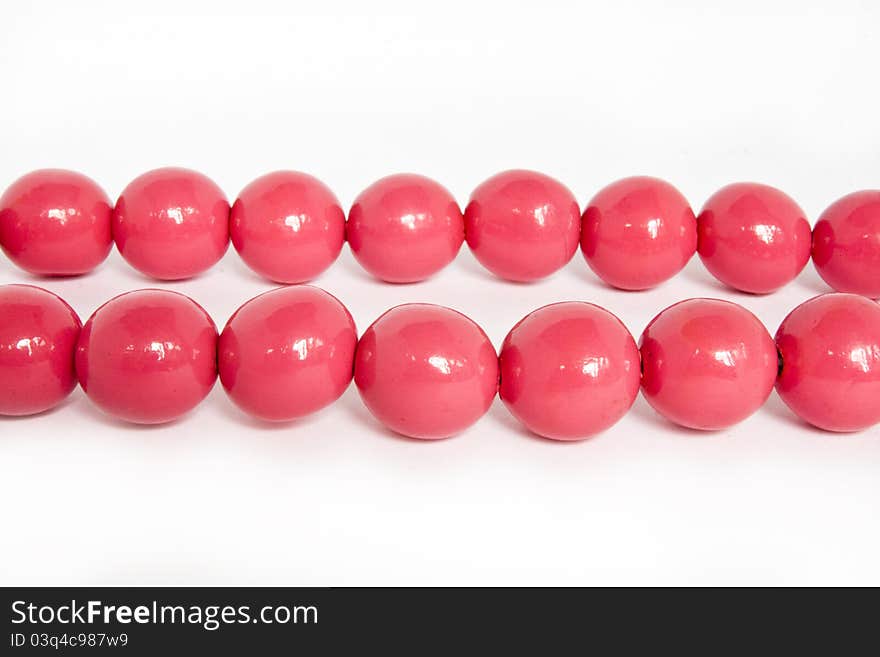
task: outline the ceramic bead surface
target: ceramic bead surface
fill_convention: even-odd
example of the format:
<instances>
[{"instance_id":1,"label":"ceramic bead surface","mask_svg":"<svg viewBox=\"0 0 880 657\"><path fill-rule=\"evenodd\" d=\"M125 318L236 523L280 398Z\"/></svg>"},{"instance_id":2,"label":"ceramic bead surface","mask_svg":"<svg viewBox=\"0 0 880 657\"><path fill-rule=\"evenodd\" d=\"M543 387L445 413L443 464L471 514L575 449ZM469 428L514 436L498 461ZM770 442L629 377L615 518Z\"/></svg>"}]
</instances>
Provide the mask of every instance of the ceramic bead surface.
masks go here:
<instances>
[{"instance_id":1,"label":"ceramic bead surface","mask_svg":"<svg viewBox=\"0 0 880 657\"><path fill-rule=\"evenodd\" d=\"M190 298L175 292L149 289L131 292L115 297L99 308L86 323L80 336L76 357L76 369L80 384L91 401L109 415L132 423L157 424L175 420L191 410L211 391L217 376L216 359L217 332L214 323L205 311Z\"/></svg>"},{"instance_id":2,"label":"ceramic bead surface","mask_svg":"<svg viewBox=\"0 0 880 657\"><path fill-rule=\"evenodd\" d=\"M266 278L281 283L303 283L321 275L337 258L345 240L345 214L333 192L319 180L307 174L293 171L277 171L258 178L244 188L232 206L230 217L230 234L232 243L242 259L253 271Z\"/></svg>"},{"instance_id":3,"label":"ceramic bead surface","mask_svg":"<svg viewBox=\"0 0 880 657\"><path fill-rule=\"evenodd\" d=\"M850 294L826 294L809 300L795 308L783 321L775 335L783 366L775 388L782 399L794 413L810 424L829 431L844 432L861 430L880 422L880 305L864 297Z\"/></svg>"},{"instance_id":4,"label":"ceramic bead surface","mask_svg":"<svg viewBox=\"0 0 880 657\"><path fill-rule=\"evenodd\" d=\"M770 186L754 183L736 183L724 187L711 196L703 207L698 218L698 252L705 267L721 282L733 288L750 293L763 294L773 292L793 280L809 261L811 245L811 228L802 209L786 194Z\"/></svg>"},{"instance_id":5,"label":"ceramic bead surface","mask_svg":"<svg viewBox=\"0 0 880 657\"><path fill-rule=\"evenodd\" d=\"M62 299L44 289L27 285L0 285L0 415L15 416L31 415L51 409L63 401L75 387L74 354L81 327L80 318Z\"/></svg>"},{"instance_id":6,"label":"ceramic bead surface","mask_svg":"<svg viewBox=\"0 0 880 657\"><path fill-rule=\"evenodd\" d=\"M559 182L541 173L522 170L513 170L497 174L484 182L473 191L465 211L465 228L468 245L479 262L496 276L513 281L528 282L543 278L557 271L569 262L577 249L580 232L580 221L578 204L571 191Z\"/></svg>"},{"instance_id":7,"label":"ceramic bead surface","mask_svg":"<svg viewBox=\"0 0 880 657\"><path fill-rule=\"evenodd\" d=\"M407 304L390 309L373 323L360 339L355 358L354 380L364 403L374 416L390 429L406 436L424 439L437 439L455 435L475 423L489 408L497 392L498 378L497 355L489 339L479 326L462 314L445 307L427 304Z\"/></svg>"},{"instance_id":8,"label":"ceramic bead surface","mask_svg":"<svg viewBox=\"0 0 880 657\"><path fill-rule=\"evenodd\" d=\"M612 426L630 409L638 393L640 382L640 355L633 337L620 320L606 310L590 303L567 302L549 305L530 313L511 330L504 341L500 355L500 397L512 414L530 430L544 437L562 440L583 439Z\"/></svg>"},{"instance_id":9,"label":"ceramic bead surface","mask_svg":"<svg viewBox=\"0 0 880 657\"><path fill-rule=\"evenodd\" d=\"M32 172L16 180L0 198L0 246L14 263L29 273L50 276L80 275L91 271L106 259L112 246L111 229L111 202L104 191L91 179L77 172L57 169L47 169Z\"/></svg>"},{"instance_id":10,"label":"ceramic bead surface","mask_svg":"<svg viewBox=\"0 0 880 657\"><path fill-rule=\"evenodd\" d=\"M689 299L670 306L654 318L642 334L640 345L643 371L642 388L644 396L654 409L672 422L694 429L715 430L726 428L750 416L765 402L772 391L778 369L778 359L775 345L764 325L751 313L739 305L715 299Z\"/></svg>"},{"instance_id":11,"label":"ceramic bead surface","mask_svg":"<svg viewBox=\"0 0 880 657\"><path fill-rule=\"evenodd\" d=\"M873 298L880 298L880 190L864 190L847 195L832 204L821 214L813 230L813 261L820 276L836 291L863 295Z\"/></svg>"},{"instance_id":12,"label":"ceramic bead surface","mask_svg":"<svg viewBox=\"0 0 880 657\"><path fill-rule=\"evenodd\" d=\"M317 411L339 398L351 382L357 335L354 321L344 305L330 294L316 287L301 285L272 290L245 303L229 320L220 337L218 348L218 363L221 382L232 401L250 415L268 421L282 421L295 419Z\"/></svg>"},{"instance_id":13,"label":"ceramic bead surface","mask_svg":"<svg viewBox=\"0 0 880 657\"><path fill-rule=\"evenodd\" d=\"M584 211L581 238L581 250L591 269L607 284L625 290L641 290L653 287L671 278L685 266L696 250L697 242L696 218L687 200L674 186L657 178L639 176L620 180L605 187L594 196Z\"/></svg>"},{"instance_id":14,"label":"ceramic bead surface","mask_svg":"<svg viewBox=\"0 0 880 657\"><path fill-rule=\"evenodd\" d=\"M219 261L227 249L229 240L229 205L222 191L213 181L198 172L179 168L163 168L148 172L136 178L125 188L117 201L113 214L113 235L118 249L125 260L137 270L151 277L162 280L177 280L189 278L205 271Z\"/></svg>"},{"instance_id":15,"label":"ceramic bead surface","mask_svg":"<svg viewBox=\"0 0 880 657\"><path fill-rule=\"evenodd\" d=\"M347 226L347 238L355 258L369 273L382 280L395 283L408 283L424 280L445 267L456 257L464 238L464 220L460 209L450 192L437 182L422 176L411 174L397 174L380 179L359 194L350 210Z\"/></svg>"}]
</instances>

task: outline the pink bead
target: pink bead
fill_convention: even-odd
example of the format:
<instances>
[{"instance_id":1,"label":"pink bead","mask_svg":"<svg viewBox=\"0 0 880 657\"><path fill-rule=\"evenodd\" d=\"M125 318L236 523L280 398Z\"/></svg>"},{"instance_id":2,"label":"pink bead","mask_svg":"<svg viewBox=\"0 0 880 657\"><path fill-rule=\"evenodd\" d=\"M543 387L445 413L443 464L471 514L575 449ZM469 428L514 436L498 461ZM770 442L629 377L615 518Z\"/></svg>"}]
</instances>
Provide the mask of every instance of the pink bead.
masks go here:
<instances>
[{"instance_id":1,"label":"pink bead","mask_svg":"<svg viewBox=\"0 0 880 657\"><path fill-rule=\"evenodd\" d=\"M465 211L465 228L467 241L476 258L489 270L499 277L520 282L528 282L543 278L557 271L570 261L576 250L580 233L579 209L575 198L568 188L552 178L540 173L521 170L513 170L500 173L488 179L474 190Z\"/></svg>"},{"instance_id":2,"label":"pink bead","mask_svg":"<svg viewBox=\"0 0 880 657\"><path fill-rule=\"evenodd\" d=\"M0 415L20 416L40 413L56 406L70 394L76 385L74 366L74 354L81 327L80 318L62 299L44 289L27 285L0 285Z\"/></svg>"},{"instance_id":3,"label":"pink bead","mask_svg":"<svg viewBox=\"0 0 880 657\"><path fill-rule=\"evenodd\" d=\"M753 414L768 398L773 388L778 368L778 359L774 342L764 326L751 312L736 304L715 299L689 299L670 306L654 318L642 334L640 345L643 371L642 388L644 396L654 409L672 422L695 429L716 430L732 426Z\"/></svg>"},{"instance_id":4,"label":"pink bead","mask_svg":"<svg viewBox=\"0 0 880 657\"><path fill-rule=\"evenodd\" d=\"M511 413L530 430L544 437L562 440L582 439L604 430L616 423L631 407L638 393L640 382L640 356L633 337L619 319L603 308L588 303L567 302L549 305L530 313L511 330L503 344L500 356L500 396Z\"/></svg>"},{"instance_id":5,"label":"pink bead","mask_svg":"<svg viewBox=\"0 0 880 657\"><path fill-rule=\"evenodd\" d=\"M776 334L776 342L782 359L782 368L775 389L793 412L810 424L829 431L844 432L861 430L880 422L880 306L865 297L848 294L826 294L806 301L793 310L783 321Z\"/></svg>"},{"instance_id":6,"label":"pink bead","mask_svg":"<svg viewBox=\"0 0 880 657\"><path fill-rule=\"evenodd\" d=\"M412 174L397 174L380 179L358 195L350 211L347 227L347 238L355 258L371 274L385 281L395 283L408 283L424 280L448 265L456 257L464 238L464 220L460 209L450 192L438 183L428 178Z\"/></svg>"},{"instance_id":7,"label":"pink bead","mask_svg":"<svg viewBox=\"0 0 880 657\"><path fill-rule=\"evenodd\" d=\"M695 216L685 197L674 187L665 181L655 178L640 176L622 179L607 186L598 192L589 203L584 212L581 239L582 252L592 270L609 285L626 290L641 290L653 287L671 278L685 266L696 250L697 232Z\"/></svg>"},{"instance_id":8,"label":"pink bead","mask_svg":"<svg viewBox=\"0 0 880 657\"><path fill-rule=\"evenodd\" d=\"M92 402L109 415L134 423L157 424L177 419L198 405L211 390L217 377L216 358L217 333L214 323L205 311L190 298L176 292L147 289L122 294L102 305L86 323L80 336L76 357L76 369L80 384Z\"/></svg>"},{"instance_id":9,"label":"pink bead","mask_svg":"<svg viewBox=\"0 0 880 657\"><path fill-rule=\"evenodd\" d=\"M847 195L835 202L823 212L814 228L812 254L815 267L820 275L834 290L876 298L880 297L880 190L864 190Z\"/></svg>"},{"instance_id":10,"label":"pink bead","mask_svg":"<svg viewBox=\"0 0 880 657\"><path fill-rule=\"evenodd\" d=\"M341 396L351 381L357 337L354 321L343 304L322 289L310 286L293 286L273 290L260 295L241 306L230 319L220 337L218 348L218 361L221 382L234 403L251 416L270 421L287 421L307 415L327 406Z\"/></svg>"},{"instance_id":11,"label":"pink bead","mask_svg":"<svg viewBox=\"0 0 880 657\"><path fill-rule=\"evenodd\" d=\"M319 180L307 174L293 171L278 171L258 178L244 188L232 206L230 218L230 234L233 245L245 263L254 271L265 278L282 283L303 283L320 275L337 259L345 239L345 214L333 192Z\"/></svg>"},{"instance_id":12,"label":"pink bead","mask_svg":"<svg viewBox=\"0 0 880 657\"><path fill-rule=\"evenodd\" d=\"M705 267L721 282L733 288L746 292L760 294L773 292L793 280L803 269L810 257L811 229L803 211L789 196L772 187L756 183L735 183L722 188L709 198L698 217L698 252Z\"/></svg>"},{"instance_id":13,"label":"pink bead","mask_svg":"<svg viewBox=\"0 0 880 657\"><path fill-rule=\"evenodd\" d=\"M229 238L229 205L222 191L212 180L197 172L179 168L163 168L148 172L136 178L124 189L117 202L113 214L113 234L118 250L129 264L146 275L162 280L176 280L189 278L205 271L219 261L227 249Z\"/></svg>"},{"instance_id":14,"label":"pink bead","mask_svg":"<svg viewBox=\"0 0 880 657\"><path fill-rule=\"evenodd\" d=\"M105 260L112 246L111 229L111 202L104 191L91 179L77 172L55 169L33 171L17 180L0 196L0 245L14 263L24 270L37 275L80 275L91 271Z\"/></svg>"},{"instance_id":15,"label":"pink bead","mask_svg":"<svg viewBox=\"0 0 880 657\"><path fill-rule=\"evenodd\" d=\"M486 413L496 395L498 382L498 365L496 352L486 334L469 318L448 308L427 304L406 304L391 309L374 322L361 337L355 357L354 379L365 405L377 419L394 431L413 438L434 439L449 437L466 429Z\"/></svg>"}]
</instances>

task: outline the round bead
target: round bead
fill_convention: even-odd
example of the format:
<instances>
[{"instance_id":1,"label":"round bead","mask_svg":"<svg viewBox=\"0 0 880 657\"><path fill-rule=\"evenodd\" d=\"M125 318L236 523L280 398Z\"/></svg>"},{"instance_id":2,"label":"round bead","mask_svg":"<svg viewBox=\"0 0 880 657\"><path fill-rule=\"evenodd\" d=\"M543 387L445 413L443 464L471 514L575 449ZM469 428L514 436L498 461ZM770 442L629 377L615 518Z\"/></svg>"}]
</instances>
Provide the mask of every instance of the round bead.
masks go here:
<instances>
[{"instance_id":1,"label":"round bead","mask_svg":"<svg viewBox=\"0 0 880 657\"><path fill-rule=\"evenodd\" d=\"M292 286L267 292L247 302L234 313L221 334L218 346L218 363L221 382L232 401L245 412L257 418L269 421L293 420L324 408L341 396L351 381L357 337L354 321L344 305L324 290L310 286Z\"/></svg>"},{"instance_id":2,"label":"round bead","mask_svg":"<svg viewBox=\"0 0 880 657\"><path fill-rule=\"evenodd\" d=\"M497 391L498 381L497 355L488 337L471 319L449 308L427 304L406 304L391 309L374 322L360 339L355 358L354 379L365 405L378 420L394 431L413 438L434 439L449 437L466 429L487 412Z\"/></svg>"},{"instance_id":3,"label":"round bead","mask_svg":"<svg viewBox=\"0 0 880 657\"><path fill-rule=\"evenodd\" d=\"M464 220L460 209L450 192L437 182L422 176L411 174L397 174L380 179L358 195L350 211L347 226L347 238L353 254L362 267L377 278L394 283L408 283L424 280L448 265L456 256L464 239Z\"/></svg>"},{"instance_id":4,"label":"round bead","mask_svg":"<svg viewBox=\"0 0 880 657\"><path fill-rule=\"evenodd\" d=\"M229 240L229 205L222 191L212 180L197 172L179 168L163 168L148 172L136 178L124 189L117 202L113 214L113 234L118 250L128 263L144 274L160 280L176 280L189 278L205 271L218 262L227 249Z\"/></svg>"},{"instance_id":5,"label":"round bead","mask_svg":"<svg viewBox=\"0 0 880 657\"><path fill-rule=\"evenodd\" d=\"M212 389L217 376L216 357L217 332L214 323L205 311L190 298L176 292L148 289L131 292L115 297L99 308L86 323L80 336L76 356L76 369L80 384L90 400L107 414L126 421L143 424L157 424L177 419L195 407Z\"/></svg>"},{"instance_id":6,"label":"round bead","mask_svg":"<svg viewBox=\"0 0 880 657\"><path fill-rule=\"evenodd\" d=\"M52 276L80 275L91 271L106 259L112 246L111 227L111 202L104 191L91 179L77 172L54 169L33 171L17 180L0 196L0 245L12 261L21 268L33 274Z\"/></svg>"},{"instance_id":7,"label":"round bead","mask_svg":"<svg viewBox=\"0 0 880 657\"><path fill-rule=\"evenodd\" d=\"M642 388L644 396L654 409L669 420L683 426L703 430L717 430L731 426L751 415L766 401L773 388L778 368L778 359L774 342L763 324L751 312L736 304L715 299L689 299L670 306L654 318L642 334L640 345L643 371Z\"/></svg>"},{"instance_id":8,"label":"round bead","mask_svg":"<svg viewBox=\"0 0 880 657\"><path fill-rule=\"evenodd\" d=\"M27 285L0 285L0 415L18 416L36 414L53 408L65 399L75 387L74 354L81 327L80 318L61 298L44 289Z\"/></svg>"},{"instance_id":9,"label":"round bead","mask_svg":"<svg viewBox=\"0 0 880 657\"><path fill-rule=\"evenodd\" d=\"M467 242L475 256L482 265L499 277L514 281L527 282L543 278L557 271L570 261L576 250L580 233L580 221L578 204L571 191L559 182L541 173L521 170L513 170L497 174L484 182L473 191L465 212L465 228Z\"/></svg>"},{"instance_id":10,"label":"round bead","mask_svg":"<svg viewBox=\"0 0 880 657\"><path fill-rule=\"evenodd\" d=\"M633 337L619 319L605 309L589 303L567 302L549 305L530 313L511 330L504 341L500 355L500 397L513 415L533 432L548 438L563 440L583 439L608 428L620 420L632 405L638 393L640 382L640 355Z\"/></svg>"},{"instance_id":11,"label":"round bead","mask_svg":"<svg viewBox=\"0 0 880 657\"><path fill-rule=\"evenodd\" d=\"M687 200L674 186L657 178L640 176L623 179L606 186L593 197L584 212L581 239L582 252L592 270L609 285L626 290L641 290L653 287L671 278L685 266L696 250L697 242L696 218Z\"/></svg>"},{"instance_id":12,"label":"round bead","mask_svg":"<svg viewBox=\"0 0 880 657\"><path fill-rule=\"evenodd\" d=\"M880 297L880 190L864 190L847 195L835 202L822 213L814 228L812 254L815 267L820 275L834 290L876 298Z\"/></svg>"},{"instance_id":13,"label":"round bead","mask_svg":"<svg viewBox=\"0 0 880 657\"><path fill-rule=\"evenodd\" d=\"M302 283L317 277L337 259L345 238L345 214L333 192L319 180L307 174L293 171L279 171L259 177L244 188L232 206L230 217L230 234L233 245L245 263L259 275L280 283Z\"/></svg>"},{"instance_id":14,"label":"round bead","mask_svg":"<svg viewBox=\"0 0 880 657\"><path fill-rule=\"evenodd\" d=\"M792 411L808 423L829 431L845 432L861 430L880 422L880 306L865 297L848 294L826 294L809 300L795 308L783 321L775 335L783 366L776 385L777 392Z\"/></svg>"},{"instance_id":15,"label":"round bead","mask_svg":"<svg viewBox=\"0 0 880 657\"><path fill-rule=\"evenodd\" d=\"M711 196L703 207L698 218L698 252L705 267L721 282L735 289L756 294L770 293L792 281L802 270L810 258L811 229L803 211L791 198L779 190L769 186L755 183L736 183L724 187Z\"/></svg>"}]
</instances>

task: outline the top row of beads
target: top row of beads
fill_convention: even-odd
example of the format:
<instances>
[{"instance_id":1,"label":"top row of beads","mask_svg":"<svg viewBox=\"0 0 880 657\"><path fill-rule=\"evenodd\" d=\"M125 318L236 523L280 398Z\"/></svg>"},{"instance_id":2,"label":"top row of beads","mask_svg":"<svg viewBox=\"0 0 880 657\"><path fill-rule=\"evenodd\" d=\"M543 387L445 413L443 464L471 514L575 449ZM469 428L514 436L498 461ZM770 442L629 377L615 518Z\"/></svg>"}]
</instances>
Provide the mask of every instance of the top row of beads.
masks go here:
<instances>
[{"instance_id":1,"label":"top row of beads","mask_svg":"<svg viewBox=\"0 0 880 657\"><path fill-rule=\"evenodd\" d=\"M682 193L665 181L649 177L626 178L606 186L591 199L582 215L574 195L563 184L539 172L515 170L494 175L474 190L463 214L450 192L432 179L410 174L391 175L376 182L358 195L347 217L332 191L315 177L285 170L261 176L243 189L231 207L221 189L202 173L178 168L162 168L138 176L122 192L115 205L91 178L66 170L37 170L15 181L0 198L0 246L20 268L39 275L78 275L92 270L106 258L114 240L123 258L144 274L162 280L185 279L207 270L223 256L230 240L246 264L263 277L282 283L303 283L316 277L334 262L347 239L358 262L375 277L397 284L427 279L454 259L465 239L478 260L498 277L523 282L538 280L556 272L572 258L579 245L591 269L608 284L626 290L649 289L677 274L697 251L708 270L727 286L750 293L770 293L794 279L812 256L819 273L834 290L880 298L880 191L860 191L842 198L825 210L812 231L802 209L783 191L753 182L728 185L710 197L697 217Z\"/></svg>"}]
</instances>

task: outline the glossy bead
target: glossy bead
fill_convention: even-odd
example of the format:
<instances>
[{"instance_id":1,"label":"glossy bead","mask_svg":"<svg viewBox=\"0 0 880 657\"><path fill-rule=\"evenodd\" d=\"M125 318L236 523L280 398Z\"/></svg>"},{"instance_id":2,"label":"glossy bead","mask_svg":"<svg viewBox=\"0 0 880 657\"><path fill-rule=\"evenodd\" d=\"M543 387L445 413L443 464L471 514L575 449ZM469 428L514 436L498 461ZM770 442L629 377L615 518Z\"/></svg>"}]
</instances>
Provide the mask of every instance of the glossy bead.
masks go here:
<instances>
[{"instance_id":1,"label":"glossy bead","mask_svg":"<svg viewBox=\"0 0 880 657\"><path fill-rule=\"evenodd\" d=\"M562 440L576 440L586 438L613 425L630 409L638 393L640 382L640 355L633 337L619 319L605 309L589 303L566 302L548 305L529 314L510 331L503 344L500 355L500 397L512 414L530 430L544 437Z\"/></svg>"},{"instance_id":2,"label":"glossy bead","mask_svg":"<svg viewBox=\"0 0 880 657\"><path fill-rule=\"evenodd\" d=\"M219 261L227 249L229 240L229 205L222 191L213 181L198 172L179 168L163 168L148 172L136 178L124 189L117 202L113 214L113 235L119 252L130 265L148 276L162 280L176 280L189 278L205 271Z\"/></svg>"},{"instance_id":3,"label":"glossy bead","mask_svg":"<svg viewBox=\"0 0 880 657\"><path fill-rule=\"evenodd\" d=\"M816 269L825 282L837 291L858 294L874 298L880 297L880 190L864 190L847 195L835 202L822 213L814 228L812 254Z\"/></svg>"},{"instance_id":4,"label":"glossy bead","mask_svg":"<svg viewBox=\"0 0 880 657\"><path fill-rule=\"evenodd\" d=\"M44 289L27 285L0 285L0 415L17 416L36 414L54 408L69 395L76 385L74 366L74 354L81 327L80 318L61 298Z\"/></svg>"},{"instance_id":5,"label":"glossy bead","mask_svg":"<svg viewBox=\"0 0 880 657\"><path fill-rule=\"evenodd\" d=\"M293 171L277 171L258 178L244 188L232 206L230 218L230 234L233 245L245 263L259 275L280 283L303 283L320 275L337 259L345 239L345 214L333 192L319 180L307 174Z\"/></svg>"},{"instance_id":6,"label":"glossy bead","mask_svg":"<svg viewBox=\"0 0 880 657\"><path fill-rule=\"evenodd\" d=\"M570 261L576 250L580 233L580 221L578 204L571 191L559 182L541 173L521 170L513 170L500 173L488 179L474 190L465 211L465 228L467 242L475 256L482 265L499 277L514 281L527 282L543 278L557 271Z\"/></svg>"},{"instance_id":7,"label":"glossy bead","mask_svg":"<svg viewBox=\"0 0 880 657\"><path fill-rule=\"evenodd\" d=\"M448 265L456 257L464 238L464 220L460 209L450 192L437 182L422 176L411 174L397 174L380 179L358 195L350 211L347 226L347 238L353 254L364 269L381 280L394 283L409 283L424 280Z\"/></svg>"},{"instance_id":8,"label":"glossy bead","mask_svg":"<svg viewBox=\"0 0 880 657\"><path fill-rule=\"evenodd\" d=\"M697 242L696 218L687 200L675 187L657 178L640 176L623 179L606 186L593 197L584 211L581 238L581 250L591 269L607 284L625 290L641 290L653 287L671 278L685 266L696 250Z\"/></svg>"},{"instance_id":9,"label":"glossy bead","mask_svg":"<svg viewBox=\"0 0 880 657\"><path fill-rule=\"evenodd\" d=\"M0 245L12 261L22 269L36 275L57 276L80 275L91 271L105 260L112 246L111 229L111 202L104 191L91 179L77 172L57 169L47 169L32 172L16 180L0 198Z\"/></svg>"},{"instance_id":10,"label":"glossy bead","mask_svg":"<svg viewBox=\"0 0 880 657\"><path fill-rule=\"evenodd\" d=\"M308 415L330 404L341 396L351 381L357 337L354 321L344 305L325 291L313 286L293 286L269 291L242 305L229 320L220 337L218 348L218 362L221 381L231 400L248 414L267 421L286 421Z\"/></svg>"},{"instance_id":11,"label":"glossy bead","mask_svg":"<svg viewBox=\"0 0 880 657\"><path fill-rule=\"evenodd\" d=\"M720 189L707 200L698 218L698 252L705 267L721 282L735 289L756 294L770 293L792 281L802 270L810 258L811 229L803 211L791 198L779 190L769 186L756 183L735 183Z\"/></svg>"},{"instance_id":12,"label":"glossy bead","mask_svg":"<svg viewBox=\"0 0 880 657\"><path fill-rule=\"evenodd\" d=\"M689 299L670 306L654 318L642 334L640 345L643 371L642 388L644 396L654 409L672 422L695 429L716 430L731 426L751 415L765 402L773 388L778 368L777 352L773 341L763 324L750 312L737 304L715 299Z\"/></svg>"},{"instance_id":13,"label":"glossy bead","mask_svg":"<svg viewBox=\"0 0 880 657\"><path fill-rule=\"evenodd\" d=\"M783 366L776 385L777 392L792 411L808 423L828 431L845 432L861 430L880 422L880 305L864 297L850 294L826 294L806 301L793 310L783 321L775 335Z\"/></svg>"},{"instance_id":14,"label":"glossy bead","mask_svg":"<svg viewBox=\"0 0 880 657\"><path fill-rule=\"evenodd\" d=\"M91 401L107 414L133 423L156 424L175 420L191 410L211 391L217 376L216 357L217 332L214 323L205 311L190 298L176 292L149 289L131 292L115 297L100 307L86 323L80 336L76 356L76 369L80 384Z\"/></svg>"},{"instance_id":15,"label":"glossy bead","mask_svg":"<svg viewBox=\"0 0 880 657\"><path fill-rule=\"evenodd\" d=\"M394 431L413 438L434 439L449 437L466 429L487 412L497 391L498 379L497 355L488 337L471 319L449 308L427 304L406 304L391 309L374 322L360 339L355 358L354 380L366 406L378 420Z\"/></svg>"}]
</instances>

